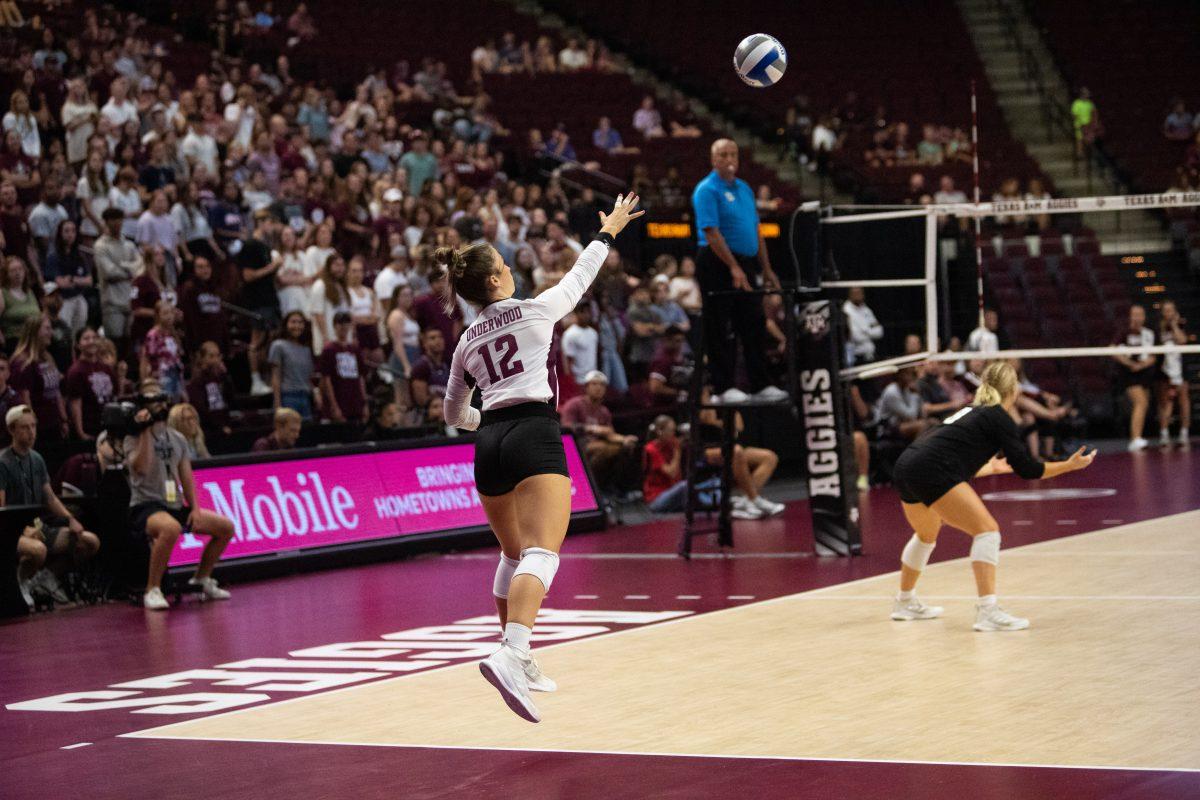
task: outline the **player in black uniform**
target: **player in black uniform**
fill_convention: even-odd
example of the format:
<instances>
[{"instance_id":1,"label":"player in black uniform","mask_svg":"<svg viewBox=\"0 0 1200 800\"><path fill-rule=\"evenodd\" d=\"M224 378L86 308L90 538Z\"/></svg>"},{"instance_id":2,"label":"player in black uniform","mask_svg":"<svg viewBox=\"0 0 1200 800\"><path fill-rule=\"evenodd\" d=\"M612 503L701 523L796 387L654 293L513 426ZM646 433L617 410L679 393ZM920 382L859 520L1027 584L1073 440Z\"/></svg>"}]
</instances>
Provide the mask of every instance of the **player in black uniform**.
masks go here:
<instances>
[{"instance_id":1,"label":"player in black uniform","mask_svg":"<svg viewBox=\"0 0 1200 800\"><path fill-rule=\"evenodd\" d=\"M1096 455L1082 447L1065 461L1041 463L1032 457L1025 447L1011 413L1019 393L1018 376L1010 363L997 361L986 366L973 404L945 420L945 424L907 447L896 463L893 480L902 500L904 513L915 532L903 550L900 589L891 614L893 620L931 619L940 616L943 608L924 605L915 595L915 585L932 552L941 526L946 523L973 537L970 555L979 595L975 631L1006 631L1027 629L1030 621L1010 615L998 606L995 593L996 575L1001 536L996 522L968 481L974 477L1013 472L1025 479L1049 478L1089 466Z\"/></svg>"}]
</instances>

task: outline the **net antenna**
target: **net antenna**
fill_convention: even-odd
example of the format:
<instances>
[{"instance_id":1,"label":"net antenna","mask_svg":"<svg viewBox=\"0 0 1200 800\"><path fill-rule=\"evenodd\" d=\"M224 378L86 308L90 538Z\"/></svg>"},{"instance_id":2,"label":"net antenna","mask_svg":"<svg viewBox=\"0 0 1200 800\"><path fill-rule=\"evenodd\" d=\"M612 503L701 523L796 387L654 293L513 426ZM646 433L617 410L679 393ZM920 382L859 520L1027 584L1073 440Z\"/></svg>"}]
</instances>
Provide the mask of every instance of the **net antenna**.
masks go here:
<instances>
[{"instance_id":1,"label":"net antenna","mask_svg":"<svg viewBox=\"0 0 1200 800\"><path fill-rule=\"evenodd\" d=\"M973 195L974 203L978 206L981 201L979 155L978 124L978 117L976 81L971 79L971 109L972 123L971 127L973 166ZM978 317L978 328L983 328L985 323L984 304L984 290L981 217L976 216L974 220L975 248L977 279Z\"/></svg>"}]
</instances>

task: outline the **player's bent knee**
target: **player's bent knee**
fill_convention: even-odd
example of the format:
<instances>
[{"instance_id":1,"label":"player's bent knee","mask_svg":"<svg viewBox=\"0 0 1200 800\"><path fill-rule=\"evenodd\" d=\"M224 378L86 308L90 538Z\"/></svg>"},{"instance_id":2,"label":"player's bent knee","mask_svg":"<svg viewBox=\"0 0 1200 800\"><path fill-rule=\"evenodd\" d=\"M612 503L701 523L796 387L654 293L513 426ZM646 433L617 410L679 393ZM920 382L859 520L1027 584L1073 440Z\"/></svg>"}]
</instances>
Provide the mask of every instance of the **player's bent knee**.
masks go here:
<instances>
[{"instance_id":1,"label":"player's bent knee","mask_svg":"<svg viewBox=\"0 0 1200 800\"><path fill-rule=\"evenodd\" d=\"M974 536L970 550L970 561L987 563L994 566L998 564L1001 540L1001 534L994 530Z\"/></svg>"},{"instance_id":2,"label":"player's bent knee","mask_svg":"<svg viewBox=\"0 0 1200 800\"><path fill-rule=\"evenodd\" d=\"M533 576L541 582L548 593L559 565L559 555L551 550L535 547L522 549L521 560L514 573L514 578L519 575L525 574Z\"/></svg>"},{"instance_id":3,"label":"player's bent knee","mask_svg":"<svg viewBox=\"0 0 1200 800\"><path fill-rule=\"evenodd\" d=\"M922 541L915 533L904 547L901 558L901 564L913 570L919 572L924 570L936 545L936 541L932 542Z\"/></svg>"},{"instance_id":4,"label":"player's bent knee","mask_svg":"<svg viewBox=\"0 0 1200 800\"><path fill-rule=\"evenodd\" d=\"M521 561L507 556L502 553L495 573L493 593L496 598L507 599L511 582Z\"/></svg>"}]
</instances>

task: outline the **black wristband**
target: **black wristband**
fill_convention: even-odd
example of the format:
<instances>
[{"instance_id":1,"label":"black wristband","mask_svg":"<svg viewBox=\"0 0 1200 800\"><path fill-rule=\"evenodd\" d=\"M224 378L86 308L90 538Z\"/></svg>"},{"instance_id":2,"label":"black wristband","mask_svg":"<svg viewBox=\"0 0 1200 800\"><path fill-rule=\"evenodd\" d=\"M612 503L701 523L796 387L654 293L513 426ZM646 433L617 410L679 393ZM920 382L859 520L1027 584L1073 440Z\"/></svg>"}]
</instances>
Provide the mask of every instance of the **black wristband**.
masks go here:
<instances>
[{"instance_id":1,"label":"black wristband","mask_svg":"<svg viewBox=\"0 0 1200 800\"><path fill-rule=\"evenodd\" d=\"M596 240L601 242L611 249L615 246L615 238L607 232L601 231L596 235Z\"/></svg>"}]
</instances>

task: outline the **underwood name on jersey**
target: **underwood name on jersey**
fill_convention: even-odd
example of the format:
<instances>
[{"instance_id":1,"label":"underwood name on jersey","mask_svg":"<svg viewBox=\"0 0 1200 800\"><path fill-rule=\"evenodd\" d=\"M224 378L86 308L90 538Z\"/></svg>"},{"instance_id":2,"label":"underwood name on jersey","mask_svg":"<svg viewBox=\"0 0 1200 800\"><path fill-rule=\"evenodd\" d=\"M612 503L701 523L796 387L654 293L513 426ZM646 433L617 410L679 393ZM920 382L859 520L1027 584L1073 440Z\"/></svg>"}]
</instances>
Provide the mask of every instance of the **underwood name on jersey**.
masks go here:
<instances>
[{"instance_id":1,"label":"underwood name on jersey","mask_svg":"<svg viewBox=\"0 0 1200 800\"><path fill-rule=\"evenodd\" d=\"M466 331L464 339L469 342L478 336L495 330L522 318L522 309L520 305L500 313L493 317L481 320Z\"/></svg>"}]
</instances>

